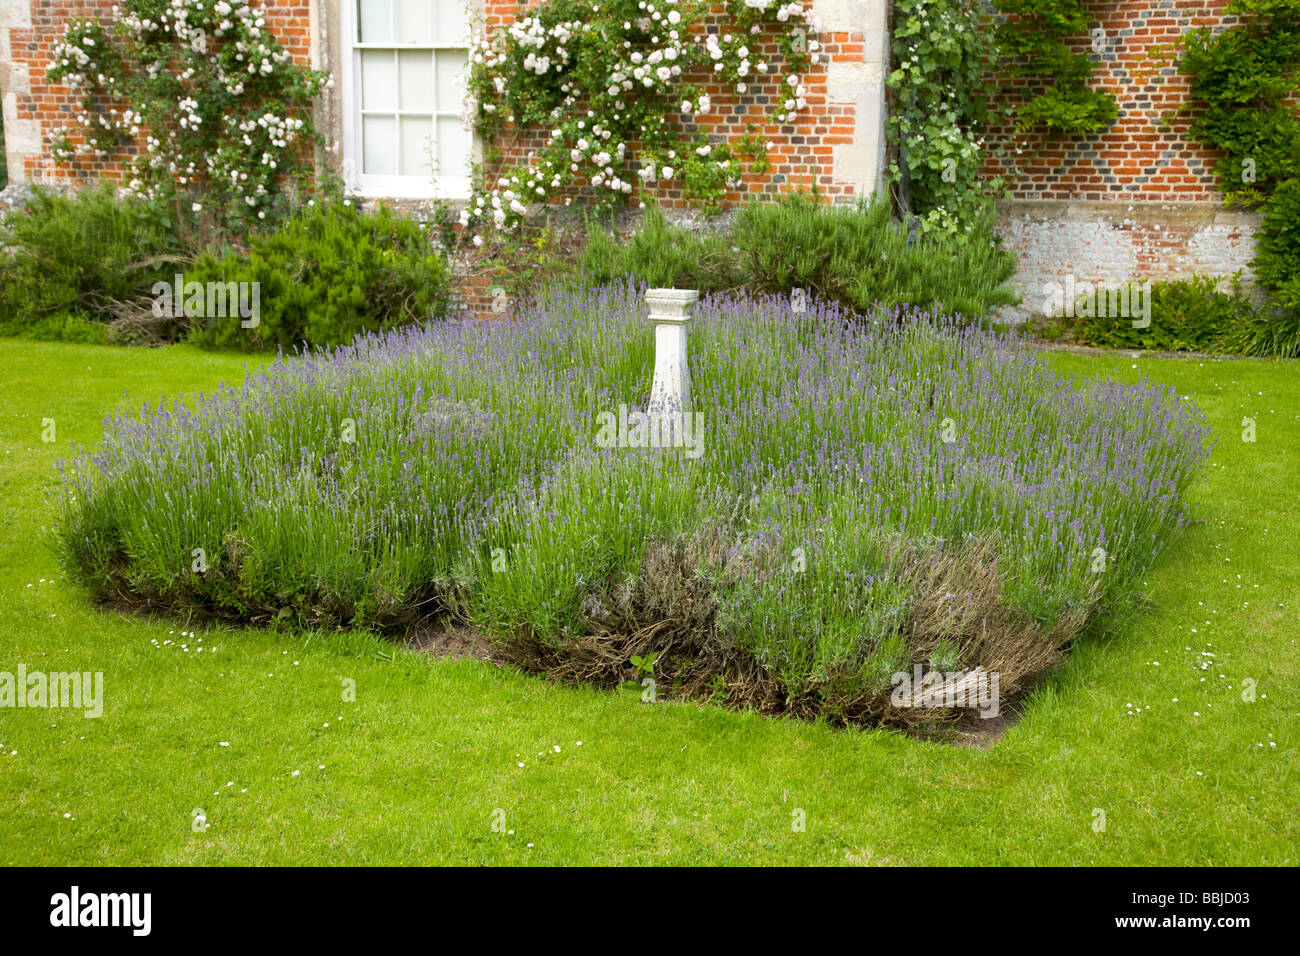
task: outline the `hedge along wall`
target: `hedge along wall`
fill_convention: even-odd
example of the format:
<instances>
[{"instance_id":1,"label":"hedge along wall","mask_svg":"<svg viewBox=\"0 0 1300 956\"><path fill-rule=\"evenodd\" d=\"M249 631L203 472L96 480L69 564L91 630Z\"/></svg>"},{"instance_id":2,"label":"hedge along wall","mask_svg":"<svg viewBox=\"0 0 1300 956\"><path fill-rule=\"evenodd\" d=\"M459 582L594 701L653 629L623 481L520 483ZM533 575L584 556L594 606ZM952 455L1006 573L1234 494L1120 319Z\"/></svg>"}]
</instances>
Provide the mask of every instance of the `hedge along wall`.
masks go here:
<instances>
[{"instance_id":1,"label":"hedge along wall","mask_svg":"<svg viewBox=\"0 0 1300 956\"><path fill-rule=\"evenodd\" d=\"M1258 213L1224 209L1212 167L1219 156L1188 135L1191 115L1172 116L1186 102L1190 79L1177 69L1175 43L1189 29L1209 24L1215 31L1237 21L1223 12L1228 0L1095 0L1086 6L1101 33L1074 38L1072 45L1093 59L1095 85L1116 95L1118 118L1103 132L1079 138L1018 134L1008 127L992 132L989 149L1005 148L1010 154L1004 163L990 158L985 171L1008 176L1012 197L1002 204L999 231L1020 256L1018 283L1025 302L1011 313L1019 317L1041 311L1044 285L1072 274L1078 282L1117 284L1131 280L1167 278L1197 273L1226 277L1240 269L1249 278ZM1022 79L1015 84L1023 93L1033 93L1033 84Z\"/></svg>"}]
</instances>

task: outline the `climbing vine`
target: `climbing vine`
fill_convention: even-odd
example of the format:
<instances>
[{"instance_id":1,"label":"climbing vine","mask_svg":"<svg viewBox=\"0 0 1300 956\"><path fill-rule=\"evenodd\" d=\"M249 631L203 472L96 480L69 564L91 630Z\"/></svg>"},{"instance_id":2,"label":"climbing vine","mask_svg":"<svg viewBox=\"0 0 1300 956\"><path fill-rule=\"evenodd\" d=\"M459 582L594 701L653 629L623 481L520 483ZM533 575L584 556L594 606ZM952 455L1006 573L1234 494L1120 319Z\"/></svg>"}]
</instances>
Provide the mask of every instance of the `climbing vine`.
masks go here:
<instances>
[{"instance_id":1,"label":"climbing vine","mask_svg":"<svg viewBox=\"0 0 1300 956\"><path fill-rule=\"evenodd\" d=\"M1073 50L1067 41L1069 37L1088 33L1092 20L1086 9L1085 0L993 0L993 7L1005 16L996 29L1003 70L1008 79L1032 77L1043 89L1015 107L1016 127L1023 132L1041 128L1049 133L1079 136L1097 132L1107 127L1118 115L1114 94L1092 88L1093 64L1090 52L1099 52L1106 39L1100 32L1093 32L1090 50Z\"/></svg>"},{"instance_id":2,"label":"climbing vine","mask_svg":"<svg viewBox=\"0 0 1300 956\"><path fill-rule=\"evenodd\" d=\"M731 142L714 142L698 119L716 112L711 94L692 77L710 76L709 87L721 85L739 95L764 78L778 83L767 122L790 124L807 105L803 74L822 59L812 4L774 0L728 0L721 28L709 21L710 4L701 0L543 0L520 19L483 37L470 52L471 115L484 142L495 142L507 128L540 133L541 143L525 160L485 183L460 217L463 225L482 223L510 231L542 204L577 187L593 190L598 205L609 206L637 197L647 187L679 187L685 199L708 211L717 210L725 193L739 183L746 161L757 171L765 169L766 140L757 128ZM774 35L778 56L767 56L765 41Z\"/></svg>"},{"instance_id":3,"label":"climbing vine","mask_svg":"<svg viewBox=\"0 0 1300 956\"><path fill-rule=\"evenodd\" d=\"M56 160L66 162L78 152L107 153L144 138L144 148L131 164L127 190L152 201L184 200L189 212L200 213L206 205L224 228L261 223L273 209L280 177L308 172L300 143L322 141L311 120L311 100L330 83L328 74L296 64L266 25L264 11L248 0L123 0L110 26L86 18L71 20L54 53L48 80L67 84L81 95L77 120L83 144L74 147L70 129L55 130L52 149Z\"/></svg>"},{"instance_id":4,"label":"climbing vine","mask_svg":"<svg viewBox=\"0 0 1300 956\"><path fill-rule=\"evenodd\" d=\"M901 194L905 182L908 211L916 216L923 230L953 233L973 229L1001 190L1002 181L981 179L983 135L993 111L995 87L989 68L996 52L982 0L895 0L892 40L893 67L886 81L892 99L887 130L898 155L889 170L892 183Z\"/></svg>"},{"instance_id":5,"label":"climbing vine","mask_svg":"<svg viewBox=\"0 0 1300 956\"><path fill-rule=\"evenodd\" d=\"M893 67L887 80L891 96L889 135L898 157L889 170L896 191L906 196L905 211L916 216L924 231L968 232L983 220L1006 186L1002 178L982 178L986 132L996 123L1011 121L1020 133L1039 130L1058 135L1081 136L1101 130L1117 116L1114 95L1091 88L1093 71L1090 53L1071 48L1069 37L1087 32L1091 22L1081 0L994 0L991 6L981 0L895 0L892 30ZM1032 78L1038 93L1020 100L1005 85L1022 78ZM1107 41L1094 30L1092 34L1093 51Z\"/></svg>"},{"instance_id":6,"label":"climbing vine","mask_svg":"<svg viewBox=\"0 0 1300 956\"><path fill-rule=\"evenodd\" d=\"M1228 202L1250 207L1259 205L1284 182L1297 174L1300 160L1294 153L1300 138L1300 117L1286 99L1297 92L1300 69L1300 0L1232 0L1227 12L1242 18L1236 25L1215 35L1208 27L1190 31L1184 38L1180 68L1191 77L1191 98L1199 108L1191 128L1191 133L1223 154L1214 167Z\"/></svg>"},{"instance_id":7,"label":"climbing vine","mask_svg":"<svg viewBox=\"0 0 1300 956\"><path fill-rule=\"evenodd\" d=\"M1259 208L1264 216L1253 266L1258 279L1284 312L1250 330L1239 346L1248 353L1300 355L1300 122L1295 101L1300 91L1300 0L1231 0L1226 11L1240 20L1217 35L1207 28L1191 31L1184 37L1181 69L1191 76L1191 99L1198 111L1190 131L1223 154L1214 167L1227 203Z\"/></svg>"}]
</instances>

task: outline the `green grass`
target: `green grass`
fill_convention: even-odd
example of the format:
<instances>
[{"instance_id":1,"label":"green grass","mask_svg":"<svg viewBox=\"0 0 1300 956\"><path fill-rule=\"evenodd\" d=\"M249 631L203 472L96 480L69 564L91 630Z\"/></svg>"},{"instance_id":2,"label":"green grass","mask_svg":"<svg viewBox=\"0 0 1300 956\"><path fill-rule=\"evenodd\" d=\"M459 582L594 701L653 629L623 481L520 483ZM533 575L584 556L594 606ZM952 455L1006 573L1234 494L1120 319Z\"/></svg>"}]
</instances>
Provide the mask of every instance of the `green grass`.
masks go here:
<instances>
[{"instance_id":1,"label":"green grass","mask_svg":"<svg viewBox=\"0 0 1300 956\"><path fill-rule=\"evenodd\" d=\"M851 732L692 705L661 704L552 685L479 662L435 660L360 633L292 634L195 626L206 650L196 655L171 644L183 624L102 612L62 580L42 534L54 518L55 459L69 456L69 442L95 443L103 416L117 408L239 379L245 359L174 348L153 351L0 341L0 669L103 671L106 713L94 720L70 710L0 709L0 864L637 863L1296 864L1300 834L1295 809L1300 566L1294 477L1300 473L1300 394L1295 363L1059 357L1051 361L1070 373L1134 380L1141 372L1186 392L1206 411L1219 445L1188 503L1197 520L1145 576L1149 607L1106 637L1081 644L1031 701L1024 718L992 751L960 749L881 731ZM1242 416L1256 419L1257 442L1241 441ZM41 443L42 418L56 419L57 442ZM1242 701L1241 683L1258 682L1256 702ZM195 808L205 810L210 829L191 829ZM356 681L356 702L342 700L345 678ZM497 807L513 835L491 829ZM806 831L791 829L795 809L805 811ZM1106 813L1105 832L1093 831L1095 807Z\"/></svg>"}]
</instances>

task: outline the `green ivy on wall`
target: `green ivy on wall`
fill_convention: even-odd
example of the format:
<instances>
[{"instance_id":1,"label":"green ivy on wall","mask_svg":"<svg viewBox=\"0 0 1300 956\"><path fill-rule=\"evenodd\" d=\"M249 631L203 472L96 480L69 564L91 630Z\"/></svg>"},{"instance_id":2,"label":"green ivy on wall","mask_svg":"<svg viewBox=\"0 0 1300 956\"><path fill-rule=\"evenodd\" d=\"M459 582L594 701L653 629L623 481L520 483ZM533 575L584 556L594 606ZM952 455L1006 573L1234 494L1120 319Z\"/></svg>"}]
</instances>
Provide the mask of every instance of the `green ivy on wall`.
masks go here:
<instances>
[{"instance_id":1,"label":"green ivy on wall","mask_svg":"<svg viewBox=\"0 0 1300 956\"><path fill-rule=\"evenodd\" d=\"M1094 33L1090 49L1076 50L1068 41L1071 36L1087 34L1092 21L1081 0L920 0L895 0L891 35L893 66L887 81L891 96L888 132L899 159L889 169L896 189L906 183L909 211L917 217L923 230L952 233L968 230L985 217L1006 187L1001 179L981 179L985 133L994 120L1011 120L1020 133L1041 130L1051 135L1079 137L1103 130L1118 115L1114 95L1094 88L1092 53L1105 38ZM1040 91L1019 101L1004 88L1008 81L1028 77Z\"/></svg>"},{"instance_id":2,"label":"green ivy on wall","mask_svg":"<svg viewBox=\"0 0 1300 956\"><path fill-rule=\"evenodd\" d=\"M1184 38L1180 68L1191 77L1191 97L1201 108L1191 127L1192 134L1224 154L1214 167L1227 201L1249 207L1258 205L1298 171L1294 145L1300 140L1300 118L1285 99L1297 91L1297 69L1300 65L1300 3L1295 0L1232 0L1227 13L1243 18L1234 26L1215 35L1208 27L1190 31Z\"/></svg>"},{"instance_id":3,"label":"green ivy on wall","mask_svg":"<svg viewBox=\"0 0 1300 956\"><path fill-rule=\"evenodd\" d=\"M1235 345L1248 354L1300 355L1300 119L1295 106L1300 89L1300 0L1231 0L1226 11L1240 20L1217 34L1207 27L1191 31L1183 38L1180 68L1191 77L1191 102L1197 113L1190 132L1223 154L1214 167L1227 203L1261 210L1263 221L1252 266L1261 285L1271 294L1274 310L1253 326L1245 327Z\"/></svg>"},{"instance_id":4,"label":"green ivy on wall","mask_svg":"<svg viewBox=\"0 0 1300 956\"><path fill-rule=\"evenodd\" d=\"M993 0L993 7L1006 16L996 29L1005 74L1010 78L1029 77L1042 82L1043 90L1020 104L1015 110L1017 128L1023 132L1040 128L1051 134L1082 136L1105 129L1117 116L1116 100L1112 94L1092 88L1093 64L1089 51L1075 51L1067 42L1068 37L1087 33L1092 20L1086 9L1084 0ZM1093 46L1104 39L1095 34Z\"/></svg>"}]
</instances>

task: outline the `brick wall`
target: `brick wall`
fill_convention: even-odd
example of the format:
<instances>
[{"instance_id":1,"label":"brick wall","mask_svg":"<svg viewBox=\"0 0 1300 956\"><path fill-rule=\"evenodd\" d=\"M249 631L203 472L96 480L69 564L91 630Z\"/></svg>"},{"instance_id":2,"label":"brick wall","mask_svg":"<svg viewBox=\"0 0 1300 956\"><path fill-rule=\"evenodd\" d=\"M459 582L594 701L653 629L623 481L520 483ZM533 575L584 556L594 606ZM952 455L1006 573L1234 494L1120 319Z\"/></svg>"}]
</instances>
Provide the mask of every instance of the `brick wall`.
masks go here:
<instances>
[{"instance_id":1,"label":"brick wall","mask_svg":"<svg viewBox=\"0 0 1300 956\"><path fill-rule=\"evenodd\" d=\"M66 0L0 0L0 92L3 96L9 176L11 181L72 181L95 178L120 179L120 157L83 163L74 170L58 170L49 155L47 134L54 128L73 125L72 100L64 89L52 88L44 81L52 50L70 18L102 15L112 4Z\"/></svg>"},{"instance_id":2,"label":"brick wall","mask_svg":"<svg viewBox=\"0 0 1300 956\"><path fill-rule=\"evenodd\" d=\"M1118 117L1106 131L1081 138L1050 138L1000 129L987 138L990 151L1005 149L1007 157L988 161L986 173L1006 176L1013 197L1002 205L1001 233L1020 256L1019 285L1026 302L1007 316L1018 318L1036 311L1043 298L1043 285L1073 274L1078 282L1113 284L1147 278L1160 279L1195 273L1227 276L1241 269L1248 278L1258 216L1223 209L1213 170L1218 155L1189 137L1190 114L1175 115L1187 102L1189 78L1177 69L1173 45L1187 30L1204 25L1220 28L1236 21L1224 13L1228 0L1103 0L1087 7L1104 34L1097 52L1091 36L1078 36L1073 45L1093 58L1095 83L1117 96ZM1020 81L1021 92L1033 92L1032 84Z\"/></svg>"},{"instance_id":3,"label":"brick wall","mask_svg":"<svg viewBox=\"0 0 1300 956\"><path fill-rule=\"evenodd\" d=\"M701 126L718 139L742 135L751 122L770 136L770 172L747 179L742 191L776 192L788 187L817 185L828 195L844 201L871 188L879 171L868 163L845 161L855 147L862 147L861 91L835 79L846 70L867 63L865 30L875 22L878 44L883 48L883 8L873 20L866 11L881 4L854 0L832 0L823 4L846 17L861 16L862 30L831 28L819 38L832 63L817 66L804 78L809 106L792 125L770 126L767 121L771 103L781 94L775 79L753 82L744 96L729 95L705 73L690 78L716 94L714 114L700 118ZM54 178L65 181L120 177L122 156L80 160L68 170L55 170L49 160L49 132L73 124L72 99L66 87L50 87L44 79L51 52L69 19L82 16L111 17L112 0L0 0L0 69L5 70L6 122L14 127L9 150L19 167L12 171L15 181ZM338 0L264 0L269 25L298 61L320 65L329 58L316 47L330 24L338 23ZM489 26L509 22L520 8L516 3L488 0L483 11ZM503 144L507 162L522 159L529 147L528 136L508 136ZM773 36L745 39L775 58ZM667 188L661 198L668 204L681 201L679 192ZM336 98L326 111L335 113L341 108ZM721 14L713 22L724 26ZM327 114L325 128L333 126Z\"/></svg>"},{"instance_id":4,"label":"brick wall","mask_svg":"<svg viewBox=\"0 0 1300 956\"><path fill-rule=\"evenodd\" d=\"M746 173L738 190L727 195L726 202L734 203L749 195L773 195L792 189L817 188L834 201L847 202L875 190L882 167L878 157L861 155L863 149L881 145L875 130L881 117L871 109L871 96L880 97L883 73L879 66L885 58L884 2L825 0L814 5L823 21L823 31L817 38L826 57L801 78L808 106L792 124L772 124L769 118L786 95L779 79L753 75L744 94L737 94L705 70L683 74L682 82L694 83L711 96L712 112L685 125L688 132L703 131L716 143L744 136L751 125L770 142L766 157L771 167L765 174ZM508 129L499 143L503 159L491 172L520 163L543 142L537 134ZM520 10L536 5L499 0L488 0L483 21L491 28L514 22ZM773 32L743 36L744 43L770 63L781 63ZM646 192L667 208L686 206L680 187L660 185ZM726 32L728 22L723 8L716 5L706 27L713 32ZM846 81L850 69L876 63L876 71Z\"/></svg>"},{"instance_id":5,"label":"brick wall","mask_svg":"<svg viewBox=\"0 0 1300 956\"><path fill-rule=\"evenodd\" d=\"M120 183L126 163L139 146L105 157L92 154L78 155L66 166L55 166L50 155L50 135L60 128L70 128L73 145L83 142L76 131L75 98L67 87L48 84L46 75L53 52L70 20L87 17L111 22L114 0L0 0L0 90L4 95L4 113L7 135L12 128L20 132L16 142L8 143L10 180L78 184L104 179ZM310 62L312 0L275 0L266 4L266 22L288 51L300 62Z\"/></svg>"},{"instance_id":6,"label":"brick wall","mask_svg":"<svg viewBox=\"0 0 1300 956\"><path fill-rule=\"evenodd\" d=\"M1089 4L1096 26L1103 30L1102 52L1093 51L1091 37L1081 36L1071 44L1093 60L1095 85L1116 95L1119 109L1115 122L1103 132L1080 139L1048 139L1042 136L1019 136L1007 129L996 130L988 142L1012 152L1005 162L990 161L987 171L1012 175L1014 198L1028 200L1182 202L1218 200L1212 166L1218 157L1187 136L1192 117L1173 115L1186 101L1190 80L1173 62L1172 46L1187 30L1204 25L1219 26L1236 21L1223 13L1228 0L1109 0ZM1035 91L1025 79L1017 83L1025 91Z\"/></svg>"},{"instance_id":7,"label":"brick wall","mask_svg":"<svg viewBox=\"0 0 1300 956\"><path fill-rule=\"evenodd\" d=\"M1020 284L1027 303L1010 317L1033 312L1043 283L1072 274L1080 281L1109 283L1198 272L1225 276L1246 266L1253 254L1257 217L1222 210L1212 170L1216 156L1187 137L1190 117L1172 115L1185 101L1188 79L1177 71L1168 48L1189 28L1233 22L1224 13L1227 0L1098 0L1088 8L1105 34L1104 50L1094 54L1089 35L1076 40L1095 60L1097 83L1117 93L1120 115L1108 130L1085 138L1052 140L995 129L987 145L1008 150L1006 160L991 159L985 171L1008 176L1013 197L1002 206L1000 232L1021 257ZM779 94L774 79L754 83L740 96L715 88L714 113L701 119L711 137L740 136L752 122L769 138L770 172L746 176L741 190L729 199L813 185L840 202L871 192L879 184L882 165L883 77L887 46L887 0L815 0L824 29L819 39L830 58L804 77L809 107L792 125L767 125L770 99ZM43 79L51 50L68 19L84 15L108 16L113 0L0 0L0 77L11 180L118 178L121 157L81 159L71 170L57 170L49 160L47 133L72 122L72 104L66 89L49 87ZM296 58L319 68L337 69L339 0L265 0L269 24ZM320 128L337 138L342 106L338 90L326 95L317 119ZM520 6L508 0L482 0L481 13L488 24L498 25L517 15ZM537 141L510 133L500 143L508 163L523 158ZM669 208L683 204L675 187L655 194ZM771 49L772 37L746 37L746 43ZM708 76L691 77L709 87Z\"/></svg>"}]
</instances>

